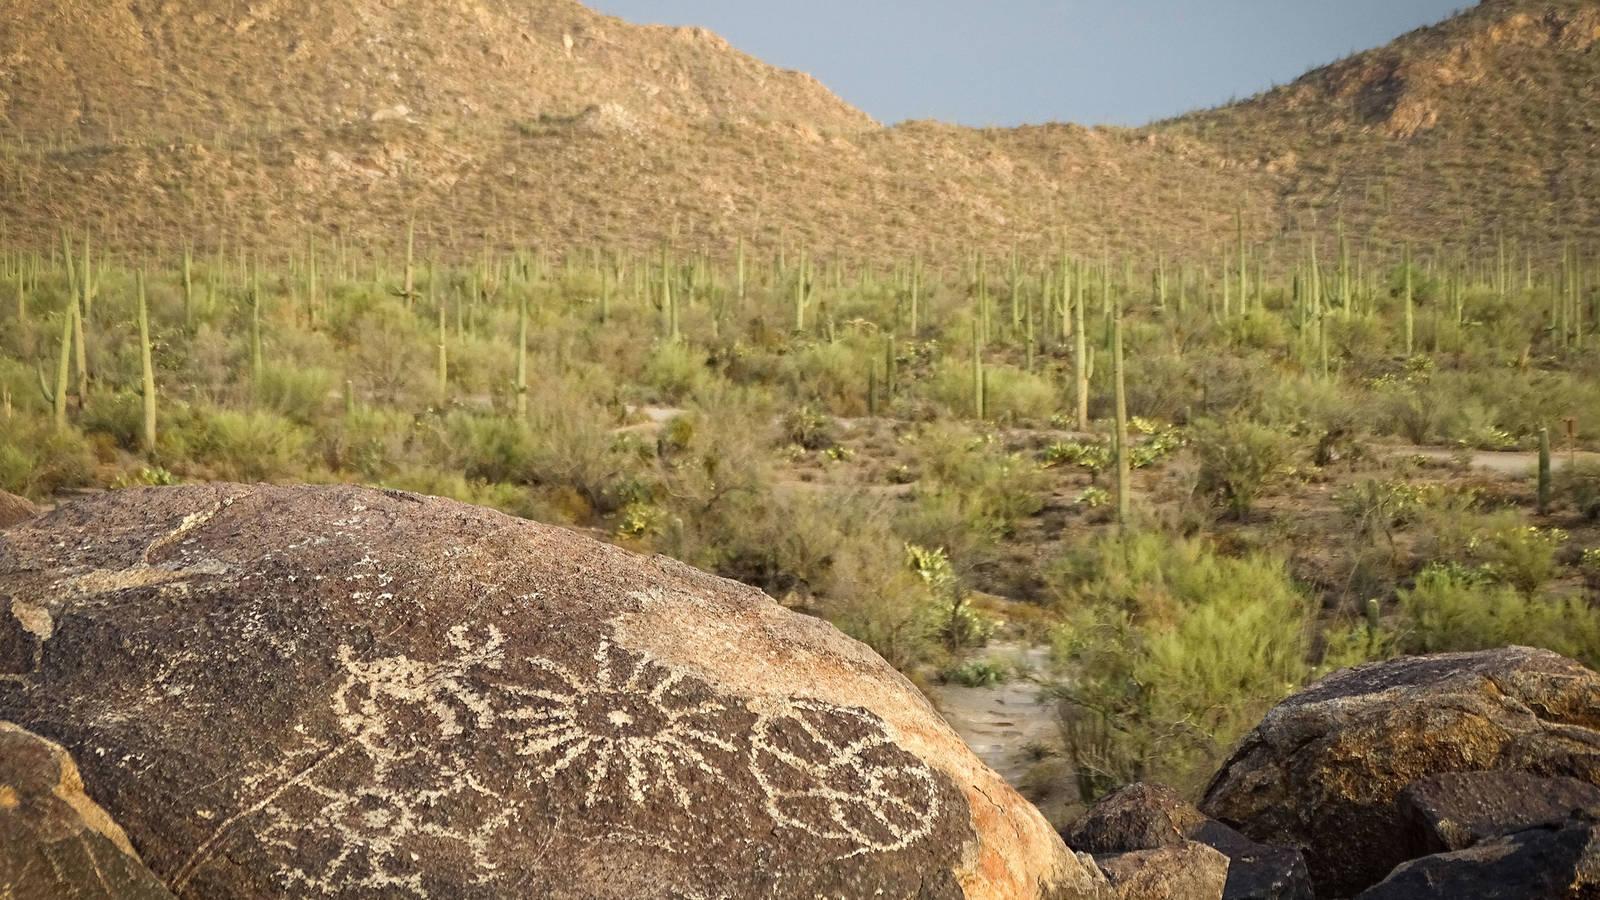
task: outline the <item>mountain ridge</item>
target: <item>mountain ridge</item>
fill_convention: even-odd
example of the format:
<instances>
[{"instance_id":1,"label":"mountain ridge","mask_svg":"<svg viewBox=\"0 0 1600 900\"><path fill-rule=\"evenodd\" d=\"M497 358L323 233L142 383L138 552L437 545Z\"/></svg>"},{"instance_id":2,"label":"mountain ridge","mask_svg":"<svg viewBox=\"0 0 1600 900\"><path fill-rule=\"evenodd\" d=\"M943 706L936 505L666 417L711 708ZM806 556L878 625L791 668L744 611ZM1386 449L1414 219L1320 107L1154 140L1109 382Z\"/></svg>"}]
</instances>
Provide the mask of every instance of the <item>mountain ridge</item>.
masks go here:
<instances>
[{"instance_id":1,"label":"mountain ridge","mask_svg":"<svg viewBox=\"0 0 1600 900\"><path fill-rule=\"evenodd\" d=\"M1595 0L1487 0L1459 15L1235 104L1133 129L1056 124L977 129L923 121L881 126L807 75L771 68L703 29L631 25L568 0L364 0L331 8L306 0L229 4L206 0L19 0L0 13L0 118L10 139L0 154L0 207L16 239L43 247L65 225L102 230L110 243L148 250L197 242L297 246L305 229L333 229L358 241L390 244L409 218L441 252L515 241L550 247L647 247L671 240L724 253L738 238L866 257L1062 248L1199 258L1226 244L1239 214L1252 241L1286 239L1338 219L1365 241L1448 242L1464 250L1506 233L1530 243L1597 236L1595 110L1600 107L1600 3Z\"/></svg>"}]
</instances>

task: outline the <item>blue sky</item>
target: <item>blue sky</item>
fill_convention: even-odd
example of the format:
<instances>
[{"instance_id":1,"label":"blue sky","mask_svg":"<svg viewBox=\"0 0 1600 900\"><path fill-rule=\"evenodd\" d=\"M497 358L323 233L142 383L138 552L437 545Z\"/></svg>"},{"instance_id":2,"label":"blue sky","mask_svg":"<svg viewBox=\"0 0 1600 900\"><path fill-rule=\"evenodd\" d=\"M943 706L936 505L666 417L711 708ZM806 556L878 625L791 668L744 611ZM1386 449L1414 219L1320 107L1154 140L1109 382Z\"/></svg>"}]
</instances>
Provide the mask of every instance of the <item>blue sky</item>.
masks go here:
<instances>
[{"instance_id":1,"label":"blue sky","mask_svg":"<svg viewBox=\"0 0 1600 900\"><path fill-rule=\"evenodd\" d=\"M1377 46L1416 27L1441 20L1468 3L1464 0L787 0L590 0L591 7L635 22L706 26L741 49L776 65L810 72L847 100L887 124L910 118L934 118L971 125L1006 125L1050 121L1134 125L1250 95L1355 51Z\"/></svg>"}]
</instances>

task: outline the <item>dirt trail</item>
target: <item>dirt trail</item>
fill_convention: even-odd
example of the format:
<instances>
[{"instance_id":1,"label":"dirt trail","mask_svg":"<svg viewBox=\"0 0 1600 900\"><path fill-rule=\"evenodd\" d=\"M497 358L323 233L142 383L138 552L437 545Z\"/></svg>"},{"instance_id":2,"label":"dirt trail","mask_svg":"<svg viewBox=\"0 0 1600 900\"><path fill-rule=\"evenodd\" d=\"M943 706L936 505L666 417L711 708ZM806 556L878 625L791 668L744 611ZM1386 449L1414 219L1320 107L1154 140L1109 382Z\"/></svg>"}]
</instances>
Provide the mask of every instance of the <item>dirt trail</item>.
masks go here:
<instances>
[{"instance_id":1,"label":"dirt trail","mask_svg":"<svg viewBox=\"0 0 1600 900\"><path fill-rule=\"evenodd\" d=\"M1057 721L1039 683L1033 678L1049 671L1049 647L1003 644L993 644L983 656L991 659L1021 662L1023 671L1001 684L989 687L973 688L953 684L937 685L929 689L933 701L946 720L981 759L1016 788L1030 767L1029 747L1055 743L1058 739Z\"/></svg>"},{"instance_id":2,"label":"dirt trail","mask_svg":"<svg viewBox=\"0 0 1600 900\"><path fill-rule=\"evenodd\" d=\"M1531 451L1473 451L1471 457L1472 467L1510 476L1532 475L1538 463L1538 453ZM1441 448L1419 447L1397 447L1392 451L1394 456L1418 456L1433 460L1445 462L1455 461L1457 451ZM1580 451L1574 454L1564 451L1558 451L1552 454L1552 471L1559 471L1569 466L1575 458L1580 463L1600 464L1600 452Z\"/></svg>"}]
</instances>

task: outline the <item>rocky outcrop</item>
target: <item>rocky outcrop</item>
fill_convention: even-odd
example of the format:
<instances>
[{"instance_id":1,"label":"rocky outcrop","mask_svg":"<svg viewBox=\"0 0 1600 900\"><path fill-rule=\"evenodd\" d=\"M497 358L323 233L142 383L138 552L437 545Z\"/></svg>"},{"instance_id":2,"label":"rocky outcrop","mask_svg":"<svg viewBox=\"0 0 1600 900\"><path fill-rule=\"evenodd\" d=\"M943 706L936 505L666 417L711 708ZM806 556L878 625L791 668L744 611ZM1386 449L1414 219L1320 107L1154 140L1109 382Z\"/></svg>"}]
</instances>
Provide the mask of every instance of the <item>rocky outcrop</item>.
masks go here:
<instances>
[{"instance_id":1,"label":"rocky outcrop","mask_svg":"<svg viewBox=\"0 0 1600 900\"><path fill-rule=\"evenodd\" d=\"M1222 900L1228 869L1228 859L1216 850L1196 842L1181 842L1156 849L1124 853L1104 859L1100 864L1111 884L1111 897L1115 900Z\"/></svg>"},{"instance_id":2,"label":"rocky outcrop","mask_svg":"<svg viewBox=\"0 0 1600 900\"><path fill-rule=\"evenodd\" d=\"M661 558L647 559L572 534L449 501L345 487L299 488L213 485L114 492L73 502L0 536L0 654L0 714L59 742L81 761L85 783L122 825L150 868L182 897L484 897L512 895L563 898L906 896L933 898L1096 897L1105 880L1089 859L1072 854L1034 809L980 763L912 686L862 645L749 589Z\"/></svg>"},{"instance_id":3,"label":"rocky outcrop","mask_svg":"<svg viewBox=\"0 0 1600 900\"><path fill-rule=\"evenodd\" d=\"M39 508L27 499L4 491L0 491L0 529L7 528L37 516L40 512Z\"/></svg>"},{"instance_id":4,"label":"rocky outcrop","mask_svg":"<svg viewBox=\"0 0 1600 900\"><path fill-rule=\"evenodd\" d=\"M1095 854L1109 874L1117 855L1128 854L1136 861L1146 852L1197 843L1221 852L1228 862L1222 900L1311 900L1313 893L1304 857L1297 850L1261 844L1206 816L1169 787L1141 783L1126 787L1104 798L1072 826L1065 835L1070 847ZM1117 865L1125 868L1130 861L1121 861Z\"/></svg>"},{"instance_id":5,"label":"rocky outcrop","mask_svg":"<svg viewBox=\"0 0 1600 900\"><path fill-rule=\"evenodd\" d=\"M153 900L172 897L159 880L142 864L122 830L84 792L78 769L64 749L11 723L0 721L0 897L22 900Z\"/></svg>"},{"instance_id":6,"label":"rocky outcrop","mask_svg":"<svg viewBox=\"0 0 1600 900\"><path fill-rule=\"evenodd\" d=\"M1105 854L1150 850L1181 844L1208 821L1207 817L1172 789L1162 785L1138 783L1121 789L1103 798L1068 829L1064 836L1071 847L1082 852Z\"/></svg>"},{"instance_id":7,"label":"rocky outcrop","mask_svg":"<svg viewBox=\"0 0 1600 900\"><path fill-rule=\"evenodd\" d=\"M1447 773L1485 771L1520 772L1600 784L1600 676L1557 654L1524 648L1420 657L1368 665L1336 673L1275 708L1245 740L1210 784L1200 808L1258 841L1303 849L1319 896L1348 896L1379 882L1415 851L1413 827L1396 802L1402 792L1420 779Z\"/></svg>"},{"instance_id":8,"label":"rocky outcrop","mask_svg":"<svg viewBox=\"0 0 1600 900\"><path fill-rule=\"evenodd\" d=\"M1463 900L1467 898L1494 898L1498 900L1590 900L1600 896L1600 831L1592 818L1584 817L1550 826L1523 831L1479 843L1468 849L1430 856L1402 864L1383 882L1359 895L1358 900Z\"/></svg>"},{"instance_id":9,"label":"rocky outcrop","mask_svg":"<svg viewBox=\"0 0 1600 900\"><path fill-rule=\"evenodd\" d=\"M1413 827L1415 856L1462 850L1491 839L1534 828L1560 824L1577 811L1600 810L1600 787L1572 778L1545 778L1518 772L1447 773L1422 779L1405 788L1398 801L1400 814Z\"/></svg>"}]
</instances>

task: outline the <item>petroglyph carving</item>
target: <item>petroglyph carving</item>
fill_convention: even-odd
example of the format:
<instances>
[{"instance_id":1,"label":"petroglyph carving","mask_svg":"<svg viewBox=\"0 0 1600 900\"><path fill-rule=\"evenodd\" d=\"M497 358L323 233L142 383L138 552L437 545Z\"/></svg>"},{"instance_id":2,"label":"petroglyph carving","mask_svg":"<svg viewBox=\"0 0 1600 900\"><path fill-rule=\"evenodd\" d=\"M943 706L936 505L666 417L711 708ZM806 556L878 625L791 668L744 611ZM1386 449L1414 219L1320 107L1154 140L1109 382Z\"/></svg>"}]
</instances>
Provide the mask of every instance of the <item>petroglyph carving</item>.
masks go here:
<instances>
[{"instance_id":1,"label":"petroglyph carving","mask_svg":"<svg viewBox=\"0 0 1600 900\"><path fill-rule=\"evenodd\" d=\"M679 806L689 810L692 801L681 774L692 769L717 784L726 782L719 758L739 753L739 748L730 738L716 734L717 719L730 708L712 697L707 687L638 655L628 654L603 639L593 655L594 676L582 677L564 665L548 659L528 659L528 663L554 683L550 688L504 685L503 689L529 704L504 716L526 724L512 735L519 744L518 753L540 760L539 780L549 782L572 767L586 779L585 806L593 806L616 778L632 803L644 804L648 795L664 792Z\"/></svg>"},{"instance_id":2,"label":"petroglyph carving","mask_svg":"<svg viewBox=\"0 0 1600 900\"><path fill-rule=\"evenodd\" d=\"M932 771L924 764L896 746L879 720L867 713L808 700L794 700L759 718L751 735L750 767L765 796L767 813L778 823L822 839L850 842L856 848L845 857L904 849L930 833L939 811L939 796Z\"/></svg>"},{"instance_id":3,"label":"petroglyph carving","mask_svg":"<svg viewBox=\"0 0 1600 900\"><path fill-rule=\"evenodd\" d=\"M895 744L883 723L870 713L802 699L759 705L718 695L707 683L601 638L592 654L569 663L548 658L508 659L505 636L492 625L476 633L460 625L448 632L449 658L431 663L399 655L362 659L353 648L341 645L336 656L344 672L329 696L338 731L325 738L306 737L271 770L248 780L245 794L262 798L222 823L178 875L181 888L236 823L260 813L259 840L290 851L312 844L330 848L317 872L295 868L279 873L285 887L317 894L356 888L425 897L423 855L451 845L451 854L470 858L480 884L494 881L503 833L518 817L517 785L571 786L564 793L589 810L604 803L663 806L689 824L720 815L728 798L748 792L753 812L819 840L841 843L842 858L903 849L930 834L941 807L933 770Z\"/></svg>"},{"instance_id":4,"label":"petroglyph carving","mask_svg":"<svg viewBox=\"0 0 1600 900\"><path fill-rule=\"evenodd\" d=\"M448 844L472 858L479 883L492 882L496 867L491 841L514 819L516 807L488 784L453 738L493 726L497 718L488 698L473 686L472 672L501 668L504 638L492 625L478 644L461 625L447 635L458 655L441 663L423 663L399 655L362 662L347 645L338 651L346 675L332 693L331 704L345 738L333 744L309 739L272 772L255 781L269 792L266 799L222 825L217 837L242 816L259 811L264 821L258 832L262 841L292 851L310 844L336 848L317 872L296 868L279 873L287 888L333 894L353 887L425 897L418 850ZM204 847L183 873L185 881L203 857ZM403 783L433 785L425 789L399 787Z\"/></svg>"}]
</instances>

